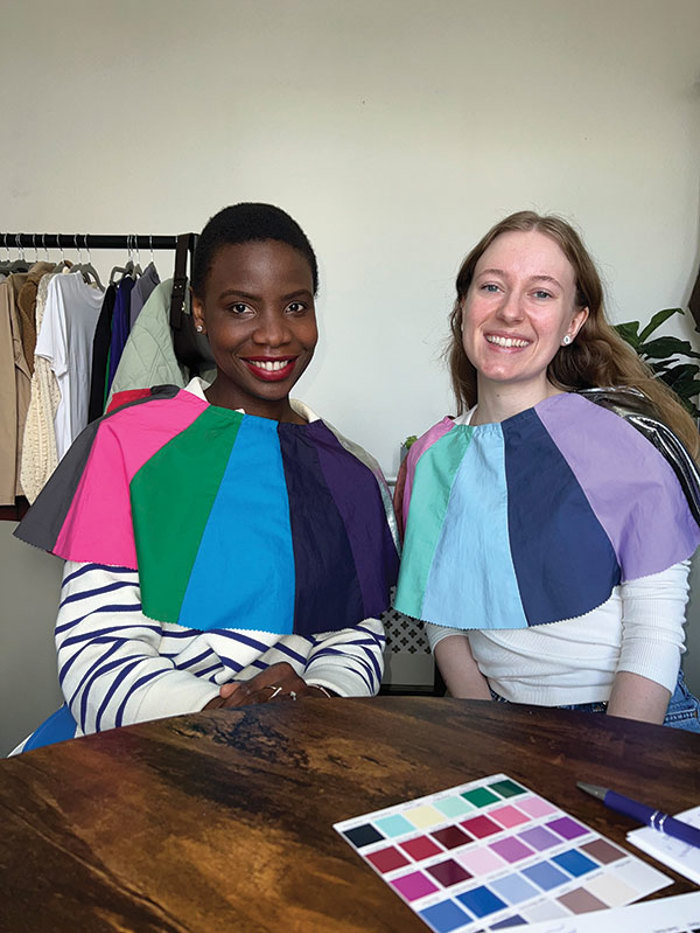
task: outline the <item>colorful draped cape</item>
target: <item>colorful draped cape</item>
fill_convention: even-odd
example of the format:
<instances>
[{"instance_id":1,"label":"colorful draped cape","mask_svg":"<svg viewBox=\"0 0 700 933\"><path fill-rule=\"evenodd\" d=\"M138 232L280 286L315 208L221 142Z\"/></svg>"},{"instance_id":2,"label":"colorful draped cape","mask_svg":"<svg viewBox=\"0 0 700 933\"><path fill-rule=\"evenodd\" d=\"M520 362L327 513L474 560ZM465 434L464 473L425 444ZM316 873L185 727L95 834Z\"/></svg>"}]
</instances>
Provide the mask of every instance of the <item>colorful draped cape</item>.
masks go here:
<instances>
[{"instance_id":1,"label":"colorful draped cape","mask_svg":"<svg viewBox=\"0 0 700 933\"><path fill-rule=\"evenodd\" d=\"M383 479L355 454L360 451L319 420L305 425L282 423L213 406L188 391L169 386L150 391L149 397L130 402L89 425L76 441L15 533L22 539L68 560L138 569L144 614L153 619L199 630L230 628L305 635L342 629L379 614L388 606L389 590L396 580L398 557L385 506Z\"/></svg>"},{"instance_id":2,"label":"colorful draped cape","mask_svg":"<svg viewBox=\"0 0 700 933\"><path fill-rule=\"evenodd\" d=\"M692 555L700 541L700 533L672 467L642 435L618 415L577 394L559 394L500 423L470 426L445 418L414 443L408 454L402 506L405 537L395 608L415 618L459 629L513 629L568 619L585 614L607 601L617 584L659 572Z\"/></svg>"}]
</instances>

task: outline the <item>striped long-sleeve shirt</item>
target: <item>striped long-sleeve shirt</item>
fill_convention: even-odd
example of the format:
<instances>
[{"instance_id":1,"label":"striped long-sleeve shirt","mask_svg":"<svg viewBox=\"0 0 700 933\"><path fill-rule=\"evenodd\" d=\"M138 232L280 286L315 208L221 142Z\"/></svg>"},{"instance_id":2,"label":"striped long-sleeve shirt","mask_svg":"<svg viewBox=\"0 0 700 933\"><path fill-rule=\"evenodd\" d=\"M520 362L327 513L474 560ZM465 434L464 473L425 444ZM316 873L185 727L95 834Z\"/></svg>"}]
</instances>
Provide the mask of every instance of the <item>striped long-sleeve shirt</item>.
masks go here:
<instances>
[{"instance_id":1,"label":"striped long-sleeve shirt","mask_svg":"<svg viewBox=\"0 0 700 933\"><path fill-rule=\"evenodd\" d=\"M222 683L247 680L272 664L286 660L307 684L327 687L342 696L370 696L377 693L382 677L384 633L380 620L368 618L354 627L307 637L224 628L205 631L155 621L143 615L138 575L135 571L96 564L66 562L56 629L60 685L79 730L76 734L90 733L123 725L200 710L217 694Z\"/></svg>"}]
</instances>

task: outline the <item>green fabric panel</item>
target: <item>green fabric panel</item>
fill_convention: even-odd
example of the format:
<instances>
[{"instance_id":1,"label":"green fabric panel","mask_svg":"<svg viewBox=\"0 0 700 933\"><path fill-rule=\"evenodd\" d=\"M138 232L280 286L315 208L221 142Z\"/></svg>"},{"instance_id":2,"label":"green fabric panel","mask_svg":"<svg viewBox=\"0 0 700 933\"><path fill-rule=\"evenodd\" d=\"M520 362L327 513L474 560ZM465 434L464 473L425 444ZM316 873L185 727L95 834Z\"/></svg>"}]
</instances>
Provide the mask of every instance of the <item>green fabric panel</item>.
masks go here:
<instances>
[{"instance_id":1,"label":"green fabric panel","mask_svg":"<svg viewBox=\"0 0 700 933\"><path fill-rule=\"evenodd\" d=\"M210 406L187 428L162 447L135 475L130 485L131 503L143 609L145 614L157 620L177 623L181 606L202 537L243 418L241 413Z\"/></svg>"},{"instance_id":2,"label":"green fabric panel","mask_svg":"<svg viewBox=\"0 0 700 933\"><path fill-rule=\"evenodd\" d=\"M433 444L419 459L415 470L401 564L401 569L395 602L395 606L400 612L421 619L423 597L435 552L440 538L454 479L473 435L473 428L457 426ZM432 455L439 447L441 451L440 462L437 466Z\"/></svg>"}]
</instances>

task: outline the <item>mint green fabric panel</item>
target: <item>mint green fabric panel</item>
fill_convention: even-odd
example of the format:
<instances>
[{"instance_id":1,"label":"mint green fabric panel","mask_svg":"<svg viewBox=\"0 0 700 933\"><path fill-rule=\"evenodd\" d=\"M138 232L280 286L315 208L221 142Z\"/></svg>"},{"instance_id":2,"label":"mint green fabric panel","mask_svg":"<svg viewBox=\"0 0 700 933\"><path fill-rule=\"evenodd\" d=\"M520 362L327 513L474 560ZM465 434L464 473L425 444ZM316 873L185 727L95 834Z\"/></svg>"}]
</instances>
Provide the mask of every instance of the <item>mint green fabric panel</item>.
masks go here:
<instances>
[{"instance_id":1,"label":"mint green fabric panel","mask_svg":"<svg viewBox=\"0 0 700 933\"><path fill-rule=\"evenodd\" d=\"M423 598L435 553L440 539L454 479L471 441L473 431L472 427L457 425L423 453L416 466L414 477L395 605L398 610L413 617L421 618Z\"/></svg>"}]
</instances>

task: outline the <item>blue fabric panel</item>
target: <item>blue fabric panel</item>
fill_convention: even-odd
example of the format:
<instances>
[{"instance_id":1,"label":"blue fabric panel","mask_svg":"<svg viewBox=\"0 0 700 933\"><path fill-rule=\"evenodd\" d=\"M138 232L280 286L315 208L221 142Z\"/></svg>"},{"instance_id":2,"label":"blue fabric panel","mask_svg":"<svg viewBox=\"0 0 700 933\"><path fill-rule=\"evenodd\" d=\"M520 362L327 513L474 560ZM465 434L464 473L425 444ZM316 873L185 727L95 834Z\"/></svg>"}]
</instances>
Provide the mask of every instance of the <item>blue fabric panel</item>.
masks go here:
<instances>
[{"instance_id":1,"label":"blue fabric panel","mask_svg":"<svg viewBox=\"0 0 700 933\"><path fill-rule=\"evenodd\" d=\"M184 598L178 623L185 627L208 631L215 628L236 628L263 631L285 635L293 632L295 577L287 494L277 432L277 421L247 416L242 422L206 526ZM222 588L228 590L227 599L221 599Z\"/></svg>"},{"instance_id":2,"label":"blue fabric panel","mask_svg":"<svg viewBox=\"0 0 700 933\"><path fill-rule=\"evenodd\" d=\"M296 586L294 606L295 633L310 636L334 629L355 625L364 618L363 600L351 546L343 519L325 479L313 433L296 431L295 426L282 423L278 428L290 507L292 536L296 574ZM354 462L348 476L348 483L353 481Z\"/></svg>"},{"instance_id":3,"label":"blue fabric panel","mask_svg":"<svg viewBox=\"0 0 700 933\"><path fill-rule=\"evenodd\" d=\"M68 707L64 705L41 724L27 740L23 748L24 752L74 738L77 727Z\"/></svg>"},{"instance_id":4,"label":"blue fabric panel","mask_svg":"<svg viewBox=\"0 0 700 933\"><path fill-rule=\"evenodd\" d=\"M510 532L510 550L528 625L533 625L576 617L605 602L620 579L620 569L612 546L573 473L534 410L530 409L501 423L505 444L505 468L508 493L508 521Z\"/></svg>"},{"instance_id":5,"label":"blue fabric panel","mask_svg":"<svg viewBox=\"0 0 700 933\"><path fill-rule=\"evenodd\" d=\"M525 628L527 623L521 602L509 549L508 528L508 498L505 485L504 452L503 435L499 424L480 426L467 448L454 481L441 534L426 585L421 619L459 628ZM469 572L471 567L487 567L488 573ZM456 431L473 429L456 427Z\"/></svg>"}]
</instances>

